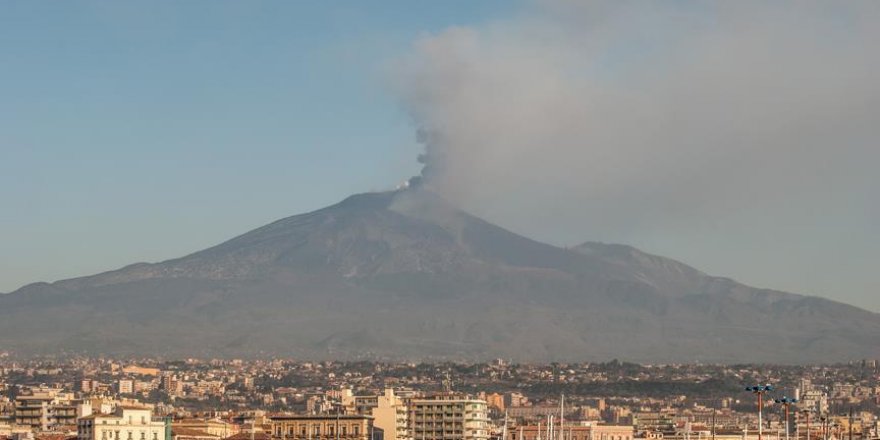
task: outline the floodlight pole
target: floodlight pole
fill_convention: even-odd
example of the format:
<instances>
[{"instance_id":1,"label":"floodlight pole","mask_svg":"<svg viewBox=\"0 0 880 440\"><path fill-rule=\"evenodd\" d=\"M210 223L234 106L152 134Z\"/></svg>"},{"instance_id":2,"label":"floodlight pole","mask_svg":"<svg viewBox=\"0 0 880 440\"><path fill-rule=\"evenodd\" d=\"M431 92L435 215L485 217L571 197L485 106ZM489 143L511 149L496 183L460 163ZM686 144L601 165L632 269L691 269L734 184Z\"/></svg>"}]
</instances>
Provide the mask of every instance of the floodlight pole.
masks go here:
<instances>
[{"instance_id":1,"label":"floodlight pole","mask_svg":"<svg viewBox=\"0 0 880 440\"><path fill-rule=\"evenodd\" d=\"M764 394L768 392L773 391L772 385L769 384L765 385L758 385L754 386L746 387L745 391L749 391L757 395L758 401L758 440L763 440L763 419L762 415L763 411L763 398Z\"/></svg>"},{"instance_id":2,"label":"floodlight pole","mask_svg":"<svg viewBox=\"0 0 880 440\"><path fill-rule=\"evenodd\" d=\"M787 398L789 397L784 397L780 399L776 399L776 403L782 404L784 406L785 422L785 432L786 430L785 440L789 440L790 430L790 407L792 404L797 402L797 399Z\"/></svg>"}]
</instances>

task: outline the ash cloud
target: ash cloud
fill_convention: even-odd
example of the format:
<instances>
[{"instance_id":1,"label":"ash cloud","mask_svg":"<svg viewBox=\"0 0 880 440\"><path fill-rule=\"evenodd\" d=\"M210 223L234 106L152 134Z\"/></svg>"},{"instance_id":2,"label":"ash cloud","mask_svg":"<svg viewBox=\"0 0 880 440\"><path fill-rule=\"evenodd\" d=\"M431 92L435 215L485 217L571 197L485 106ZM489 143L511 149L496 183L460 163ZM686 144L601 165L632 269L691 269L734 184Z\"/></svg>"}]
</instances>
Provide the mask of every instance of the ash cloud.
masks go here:
<instances>
[{"instance_id":1,"label":"ash cloud","mask_svg":"<svg viewBox=\"0 0 880 440\"><path fill-rule=\"evenodd\" d=\"M473 27L458 27L420 38L393 70L395 89L418 127L418 141L424 146L422 179L436 191L483 216L524 233L564 245L587 239L661 243L666 235L692 241L694 229L715 235L736 218L740 239L770 236L797 241L792 227L808 234L853 226L863 233L879 232L867 225L880 220L874 193L879 183L875 169L880 159L880 48L880 2L597 2L541 1L528 4L512 18Z\"/></svg>"}]
</instances>

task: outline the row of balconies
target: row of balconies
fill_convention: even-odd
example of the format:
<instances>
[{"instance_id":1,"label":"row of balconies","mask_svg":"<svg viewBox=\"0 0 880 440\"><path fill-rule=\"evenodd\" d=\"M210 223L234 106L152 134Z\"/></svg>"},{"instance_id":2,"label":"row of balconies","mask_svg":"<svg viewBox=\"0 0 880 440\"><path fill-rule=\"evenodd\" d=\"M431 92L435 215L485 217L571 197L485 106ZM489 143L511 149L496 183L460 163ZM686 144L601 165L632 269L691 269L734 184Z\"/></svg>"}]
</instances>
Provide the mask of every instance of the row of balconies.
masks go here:
<instances>
[{"instance_id":1,"label":"row of balconies","mask_svg":"<svg viewBox=\"0 0 880 440\"><path fill-rule=\"evenodd\" d=\"M438 427L438 428L446 426L447 427L464 427L464 424L459 422L436 423L432 423L413 423L409 425L412 427L427 428L431 428Z\"/></svg>"},{"instance_id":2,"label":"row of balconies","mask_svg":"<svg viewBox=\"0 0 880 440\"><path fill-rule=\"evenodd\" d=\"M460 425L440 425L428 426L418 425L414 428L422 430L462 430L465 428Z\"/></svg>"},{"instance_id":3,"label":"row of balconies","mask_svg":"<svg viewBox=\"0 0 880 440\"><path fill-rule=\"evenodd\" d=\"M441 437L445 439L461 439L465 438L464 433L451 433L431 432L427 432L421 433L417 432L413 435L415 440L421 440L430 437L434 438Z\"/></svg>"},{"instance_id":4,"label":"row of balconies","mask_svg":"<svg viewBox=\"0 0 880 440\"><path fill-rule=\"evenodd\" d=\"M439 434L446 435L444 434L457 435L463 435L465 431L461 430L444 430L440 429L436 430L430 430L415 429L415 434Z\"/></svg>"},{"instance_id":5,"label":"row of balconies","mask_svg":"<svg viewBox=\"0 0 880 440\"><path fill-rule=\"evenodd\" d=\"M441 414L434 415L426 414L415 414L410 418L417 419L434 420L453 419L463 419L465 416L462 414L451 414L447 415Z\"/></svg>"},{"instance_id":6,"label":"row of balconies","mask_svg":"<svg viewBox=\"0 0 880 440\"><path fill-rule=\"evenodd\" d=\"M337 440L337 435L328 433L323 435L318 434L310 436L298 434L287 434L275 435L272 437L278 439L297 440L301 440L305 439L312 440L319 440L323 439L332 440ZM340 434L338 438L346 440L361 440L367 437L367 434L350 434L344 435Z\"/></svg>"}]
</instances>

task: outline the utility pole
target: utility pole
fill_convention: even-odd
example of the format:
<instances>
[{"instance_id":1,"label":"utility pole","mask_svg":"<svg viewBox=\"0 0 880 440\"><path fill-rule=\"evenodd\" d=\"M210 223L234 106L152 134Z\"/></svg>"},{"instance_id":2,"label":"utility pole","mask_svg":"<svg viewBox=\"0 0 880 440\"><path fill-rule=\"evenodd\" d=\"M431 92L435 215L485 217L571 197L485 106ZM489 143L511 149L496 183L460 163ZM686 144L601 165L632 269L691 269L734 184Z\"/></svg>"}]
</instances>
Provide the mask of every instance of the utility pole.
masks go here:
<instances>
[{"instance_id":1,"label":"utility pole","mask_svg":"<svg viewBox=\"0 0 880 440\"><path fill-rule=\"evenodd\" d=\"M566 440L565 433L565 396L563 393L561 396L560 423L560 440Z\"/></svg>"}]
</instances>

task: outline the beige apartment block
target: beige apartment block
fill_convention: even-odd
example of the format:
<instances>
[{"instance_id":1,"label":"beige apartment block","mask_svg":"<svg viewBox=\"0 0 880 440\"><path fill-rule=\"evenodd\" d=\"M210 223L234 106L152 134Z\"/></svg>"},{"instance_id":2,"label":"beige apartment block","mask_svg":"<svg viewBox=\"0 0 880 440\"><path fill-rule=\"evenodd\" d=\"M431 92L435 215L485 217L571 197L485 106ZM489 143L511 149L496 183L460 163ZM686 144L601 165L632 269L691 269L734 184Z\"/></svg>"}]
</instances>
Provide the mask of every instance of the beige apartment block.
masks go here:
<instances>
[{"instance_id":1,"label":"beige apartment block","mask_svg":"<svg viewBox=\"0 0 880 440\"><path fill-rule=\"evenodd\" d=\"M76 425L77 407L73 400L73 394L65 392L59 389L39 387L27 390L15 398L15 412L14 419L16 425L26 426L35 431L46 431L58 429L64 426L72 426Z\"/></svg>"},{"instance_id":2,"label":"beige apartment block","mask_svg":"<svg viewBox=\"0 0 880 440\"><path fill-rule=\"evenodd\" d=\"M559 427L555 426L552 434L552 438L548 439L548 426L527 425L509 429L507 433L507 440L633 440L635 435L633 426L615 425L599 425L595 424L581 425L566 424L564 428L560 431Z\"/></svg>"},{"instance_id":3,"label":"beige apartment block","mask_svg":"<svg viewBox=\"0 0 880 440\"><path fill-rule=\"evenodd\" d=\"M410 397L411 392L405 390L403 394L396 393L394 389L387 388L383 395L361 396L354 396L350 390L343 390L341 397L342 404L347 413L353 413L373 416L373 425L381 429L385 440L410 440L409 433L407 403Z\"/></svg>"},{"instance_id":4,"label":"beige apartment block","mask_svg":"<svg viewBox=\"0 0 880 440\"><path fill-rule=\"evenodd\" d=\"M375 434L372 416L363 415L322 414L318 415L278 415L270 417L271 433L273 439L304 440L371 440L371 437L378 439Z\"/></svg>"}]
</instances>

